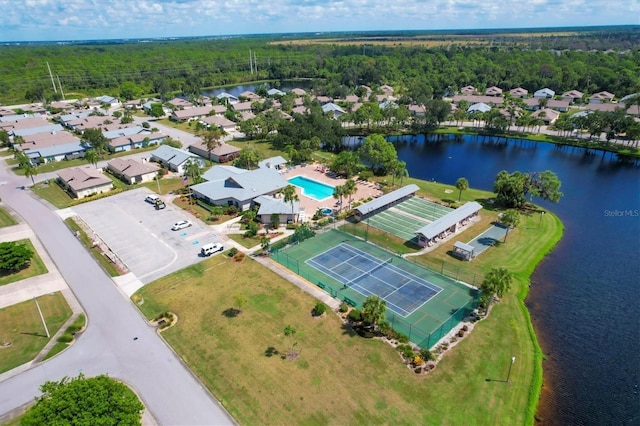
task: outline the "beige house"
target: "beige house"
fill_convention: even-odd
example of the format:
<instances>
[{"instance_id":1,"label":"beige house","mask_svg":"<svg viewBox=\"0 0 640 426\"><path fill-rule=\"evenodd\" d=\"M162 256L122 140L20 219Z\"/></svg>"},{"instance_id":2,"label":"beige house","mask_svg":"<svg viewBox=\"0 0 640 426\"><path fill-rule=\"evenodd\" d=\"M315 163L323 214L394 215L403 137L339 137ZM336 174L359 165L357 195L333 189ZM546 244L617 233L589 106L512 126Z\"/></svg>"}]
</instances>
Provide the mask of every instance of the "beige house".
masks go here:
<instances>
[{"instance_id":1,"label":"beige house","mask_svg":"<svg viewBox=\"0 0 640 426\"><path fill-rule=\"evenodd\" d=\"M486 89L485 94L487 96L497 97L498 96L502 96L503 91L502 90L502 89L496 86L493 86Z\"/></svg>"},{"instance_id":2,"label":"beige house","mask_svg":"<svg viewBox=\"0 0 640 426\"><path fill-rule=\"evenodd\" d=\"M96 194L107 192L113 188L113 184L112 180L104 175L101 170L89 166L80 168L80 167L65 169L58 172L58 180L65 189L70 192L72 196L79 199Z\"/></svg>"},{"instance_id":3,"label":"beige house","mask_svg":"<svg viewBox=\"0 0 640 426\"><path fill-rule=\"evenodd\" d=\"M116 158L107 163L108 169L126 183L131 184L147 182L153 181L156 177L158 173L158 168L155 164L147 162L140 162L134 159L120 158Z\"/></svg>"}]
</instances>

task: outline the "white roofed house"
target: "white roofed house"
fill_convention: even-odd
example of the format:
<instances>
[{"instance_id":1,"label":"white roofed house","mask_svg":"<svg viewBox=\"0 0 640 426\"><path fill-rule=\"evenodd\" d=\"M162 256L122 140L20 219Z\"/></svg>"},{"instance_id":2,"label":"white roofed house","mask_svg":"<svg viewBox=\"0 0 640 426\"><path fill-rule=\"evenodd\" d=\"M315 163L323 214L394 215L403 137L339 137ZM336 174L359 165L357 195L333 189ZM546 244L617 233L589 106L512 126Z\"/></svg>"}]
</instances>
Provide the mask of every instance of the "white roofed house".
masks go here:
<instances>
[{"instance_id":1,"label":"white roofed house","mask_svg":"<svg viewBox=\"0 0 640 426\"><path fill-rule=\"evenodd\" d=\"M277 170L269 168L260 168L252 171L230 166L216 166L204 173L203 178L207 181L191 187L195 197L213 205L234 206L246 211L253 206L255 198L264 195L273 195L289 184Z\"/></svg>"},{"instance_id":2,"label":"white roofed house","mask_svg":"<svg viewBox=\"0 0 640 426\"><path fill-rule=\"evenodd\" d=\"M158 173L158 166L154 164L145 161L141 162L134 159L126 158L115 158L107 163L108 170L128 184L133 184L153 181L156 177Z\"/></svg>"},{"instance_id":3,"label":"white roofed house","mask_svg":"<svg viewBox=\"0 0 640 426\"><path fill-rule=\"evenodd\" d=\"M268 224L272 223L272 215L278 215L278 224L296 223L299 222L298 218L300 215L301 209L298 201L293 201L293 207L291 202L285 202L284 199L265 195L263 196L259 196L254 199L254 204L258 205L259 207L256 218L264 224Z\"/></svg>"},{"instance_id":4,"label":"white roofed house","mask_svg":"<svg viewBox=\"0 0 640 426\"><path fill-rule=\"evenodd\" d=\"M196 161L200 167L205 167L205 161L202 157L184 150L171 147L167 145L162 145L152 152L150 157L151 161L154 161L164 165L170 170L183 175L186 167L190 161Z\"/></svg>"},{"instance_id":5,"label":"white roofed house","mask_svg":"<svg viewBox=\"0 0 640 426\"><path fill-rule=\"evenodd\" d=\"M106 95L105 95L98 97L94 98L95 101L102 105L105 104L109 106L111 108L115 108L120 106L120 103L118 99L114 97Z\"/></svg>"},{"instance_id":6,"label":"white roofed house","mask_svg":"<svg viewBox=\"0 0 640 426\"><path fill-rule=\"evenodd\" d=\"M120 136L109 140L108 145L108 149L112 152L117 152L130 151L134 149L143 148L152 145L156 145L161 143L165 140L167 136L161 133L148 133L140 133L128 136Z\"/></svg>"},{"instance_id":7,"label":"white roofed house","mask_svg":"<svg viewBox=\"0 0 640 426\"><path fill-rule=\"evenodd\" d=\"M339 106L331 102L326 104L322 105L322 110L324 114L329 116L332 118L337 119L344 114L345 114L345 111Z\"/></svg>"},{"instance_id":8,"label":"white roofed house","mask_svg":"<svg viewBox=\"0 0 640 426\"><path fill-rule=\"evenodd\" d=\"M238 97L235 96L226 92L223 92L215 96L217 99L226 103L230 104L234 104L238 102L239 101Z\"/></svg>"},{"instance_id":9,"label":"white roofed house","mask_svg":"<svg viewBox=\"0 0 640 426\"><path fill-rule=\"evenodd\" d=\"M535 92L534 93L534 98L543 98L552 99L555 95L555 91L552 90L548 88L542 88L544 89L540 89Z\"/></svg>"},{"instance_id":10,"label":"white roofed house","mask_svg":"<svg viewBox=\"0 0 640 426\"><path fill-rule=\"evenodd\" d=\"M113 187L113 181L104 175L101 170L90 166L85 167L78 167L65 169L58 172L58 180L63 187L75 198L81 199L93 195L110 191Z\"/></svg>"},{"instance_id":11,"label":"white roofed house","mask_svg":"<svg viewBox=\"0 0 640 426\"><path fill-rule=\"evenodd\" d=\"M272 88L267 91L267 95L271 97L282 96L286 95L284 94L286 93L276 88Z\"/></svg>"}]
</instances>

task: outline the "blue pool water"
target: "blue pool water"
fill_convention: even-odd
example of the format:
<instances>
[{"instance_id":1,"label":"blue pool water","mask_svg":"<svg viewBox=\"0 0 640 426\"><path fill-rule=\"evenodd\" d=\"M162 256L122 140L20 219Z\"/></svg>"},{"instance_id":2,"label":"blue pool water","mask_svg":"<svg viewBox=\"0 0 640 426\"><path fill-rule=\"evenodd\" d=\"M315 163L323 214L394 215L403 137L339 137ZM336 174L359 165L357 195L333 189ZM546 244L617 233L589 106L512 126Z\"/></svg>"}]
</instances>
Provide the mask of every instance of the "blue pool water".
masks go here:
<instances>
[{"instance_id":1,"label":"blue pool water","mask_svg":"<svg viewBox=\"0 0 640 426\"><path fill-rule=\"evenodd\" d=\"M298 187L302 188L302 194L306 196L318 201L321 201L327 198L332 197L334 191L333 187L314 180L309 179L303 176L297 176L287 180L288 182Z\"/></svg>"}]
</instances>

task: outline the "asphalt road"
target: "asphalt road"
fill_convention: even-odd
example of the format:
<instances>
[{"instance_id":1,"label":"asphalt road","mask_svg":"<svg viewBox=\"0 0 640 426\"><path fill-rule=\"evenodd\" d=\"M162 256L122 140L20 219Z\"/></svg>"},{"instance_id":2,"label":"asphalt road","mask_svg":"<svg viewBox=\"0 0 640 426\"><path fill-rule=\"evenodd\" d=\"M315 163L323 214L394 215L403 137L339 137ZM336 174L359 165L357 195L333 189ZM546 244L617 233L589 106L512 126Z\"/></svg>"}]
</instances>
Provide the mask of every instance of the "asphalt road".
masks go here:
<instances>
[{"instance_id":1,"label":"asphalt road","mask_svg":"<svg viewBox=\"0 0 640 426\"><path fill-rule=\"evenodd\" d=\"M233 424L233 420L172 351L147 323L136 308L118 289L57 215L19 187L29 183L26 178L12 175L3 164L0 168L0 196L4 202L16 211L37 235L86 312L88 320L88 328L73 346L60 355L18 375L0 383L0 416L33 400L39 393L39 386L47 380L59 380L66 376L75 376L81 372L89 376L105 373L127 383L137 392L158 422L163 425L214 425Z\"/></svg>"}]
</instances>

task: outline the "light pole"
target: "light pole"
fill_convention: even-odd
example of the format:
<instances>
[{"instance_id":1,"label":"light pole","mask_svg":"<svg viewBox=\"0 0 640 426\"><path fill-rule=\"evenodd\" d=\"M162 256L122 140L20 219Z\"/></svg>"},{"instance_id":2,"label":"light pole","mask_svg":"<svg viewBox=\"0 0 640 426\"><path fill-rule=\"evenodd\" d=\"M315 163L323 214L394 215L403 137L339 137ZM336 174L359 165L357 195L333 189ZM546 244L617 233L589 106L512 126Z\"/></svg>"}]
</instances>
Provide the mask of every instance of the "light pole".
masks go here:
<instances>
[{"instance_id":1,"label":"light pole","mask_svg":"<svg viewBox=\"0 0 640 426\"><path fill-rule=\"evenodd\" d=\"M541 225L541 222L542 218L545 213L546 212L542 211L541 210L540 215L538 227L539 229Z\"/></svg>"},{"instance_id":2,"label":"light pole","mask_svg":"<svg viewBox=\"0 0 640 426\"><path fill-rule=\"evenodd\" d=\"M511 363L509 365L508 374L506 380L507 383L509 383L511 370L516 358L514 355L511 359Z\"/></svg>"}]
</instances>

